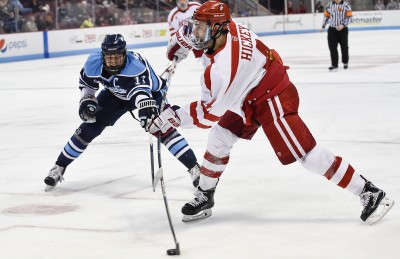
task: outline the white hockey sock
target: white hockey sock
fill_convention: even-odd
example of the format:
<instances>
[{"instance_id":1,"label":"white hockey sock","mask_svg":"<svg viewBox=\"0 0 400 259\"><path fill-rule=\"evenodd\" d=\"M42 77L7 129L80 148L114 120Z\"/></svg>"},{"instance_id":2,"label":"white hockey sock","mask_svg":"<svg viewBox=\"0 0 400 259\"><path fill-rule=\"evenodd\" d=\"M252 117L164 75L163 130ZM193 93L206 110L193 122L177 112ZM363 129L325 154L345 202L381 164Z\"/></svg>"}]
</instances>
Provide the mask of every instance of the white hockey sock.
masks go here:
<instances>
[{"instance_id":1,"label":"white hockey sock","mask_svg":"<svg viewBox=\"0 0 400 259\"><path fill-rule=\"evenodd\" d=\"M216 187L216 186L218 182L219 178L214 178L201 174L200 175L200 180L199 185L202 190L208 190L212 188Z\"/></svg>"}]
</instances>

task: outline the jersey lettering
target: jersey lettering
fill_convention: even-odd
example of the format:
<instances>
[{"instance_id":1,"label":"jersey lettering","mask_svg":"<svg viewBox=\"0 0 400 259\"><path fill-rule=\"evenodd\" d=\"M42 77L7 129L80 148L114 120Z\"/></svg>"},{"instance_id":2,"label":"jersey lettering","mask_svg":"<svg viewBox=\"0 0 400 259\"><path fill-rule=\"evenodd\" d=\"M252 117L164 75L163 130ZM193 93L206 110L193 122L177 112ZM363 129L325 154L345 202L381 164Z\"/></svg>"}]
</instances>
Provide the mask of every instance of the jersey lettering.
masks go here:
<instances>
[{"instance_id":1,"label":"jersey lettering","mask_svg":"<svg viewBox=\"0 0 400 259\"><path fill-rule=\"evenodd\" d=\"M244 59L250 61L252 57L253 51L253 45L251 35L248 28L238 25L239 30L239 34L242 46L241 55L241 59Z\"/></svg>"}]
</instances>

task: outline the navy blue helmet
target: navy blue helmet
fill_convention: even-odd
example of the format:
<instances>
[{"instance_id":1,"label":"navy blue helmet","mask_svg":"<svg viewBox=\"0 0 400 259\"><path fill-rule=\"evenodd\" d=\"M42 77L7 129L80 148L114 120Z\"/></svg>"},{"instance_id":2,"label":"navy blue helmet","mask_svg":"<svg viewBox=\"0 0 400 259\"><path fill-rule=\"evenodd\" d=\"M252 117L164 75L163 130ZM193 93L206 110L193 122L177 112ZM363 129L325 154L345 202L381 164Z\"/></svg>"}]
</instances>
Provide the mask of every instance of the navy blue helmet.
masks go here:
<instances>
[{"instance_id":1,"label":"navy blue helmet","mask_svg":"<svg viewBox=\"0 0 400 259\"><path fill-rule=\"evenodd\" d=\"M126 42L121 34L109 34L111 35L106 35L101 45L102 53L103 64L105 69L112 75L117 74L122 70L125 65L126 59L126 53L127 51L126 46ZM109 66L106 65L105 56L108 55L112 55L114 54L122 54L123 58L123 62L121 65Z\"/></svg>"}]
</instances>

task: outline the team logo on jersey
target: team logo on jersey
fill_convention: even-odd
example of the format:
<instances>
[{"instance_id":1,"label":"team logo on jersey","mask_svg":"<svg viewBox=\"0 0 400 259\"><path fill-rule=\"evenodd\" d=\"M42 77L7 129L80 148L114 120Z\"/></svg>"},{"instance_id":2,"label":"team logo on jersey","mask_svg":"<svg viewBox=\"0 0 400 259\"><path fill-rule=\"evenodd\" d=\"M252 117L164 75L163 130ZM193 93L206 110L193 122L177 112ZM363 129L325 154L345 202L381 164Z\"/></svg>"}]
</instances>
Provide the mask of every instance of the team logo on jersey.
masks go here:
<instances>
[{"instance_id":1,"label":"team logo on jersey","mask_svg":"<svg viewBox=\"0 0 400 259\"><path fill-rule=\"evenodd\" d=\"M3 53L7 51L7 45L5 41L5 39L1 39L0 42L0 51Z\"/></svg>"}]
</instances>

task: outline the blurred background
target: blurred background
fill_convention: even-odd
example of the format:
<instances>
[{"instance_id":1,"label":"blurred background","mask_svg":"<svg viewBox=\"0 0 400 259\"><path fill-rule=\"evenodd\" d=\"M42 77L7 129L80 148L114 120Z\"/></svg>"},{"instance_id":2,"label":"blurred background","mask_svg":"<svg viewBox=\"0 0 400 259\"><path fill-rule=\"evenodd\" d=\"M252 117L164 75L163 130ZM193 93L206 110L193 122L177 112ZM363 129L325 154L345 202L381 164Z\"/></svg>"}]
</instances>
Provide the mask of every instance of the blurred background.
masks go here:
<instances>
[{"instance_id":1,"label":"blurred background","mask_svg":"<svg viewBox=\"0 0 400 259\"><path fill-rule=\"evenodd\" d=\"M77 28L85 28L109 26L151 23L166 22L168 14L176 5L175 0L0 0L0 34L70 29ZM310 13L322 13L324 10L329 0L249 0L224 0L223 2L229 5L234 17L242 17L295 14ZM382 10L392 10L399 9L399 0L348 0L354 12L355 11ZM196 1L201 3L206 1Z\"/></svg>"}]
</instances>

